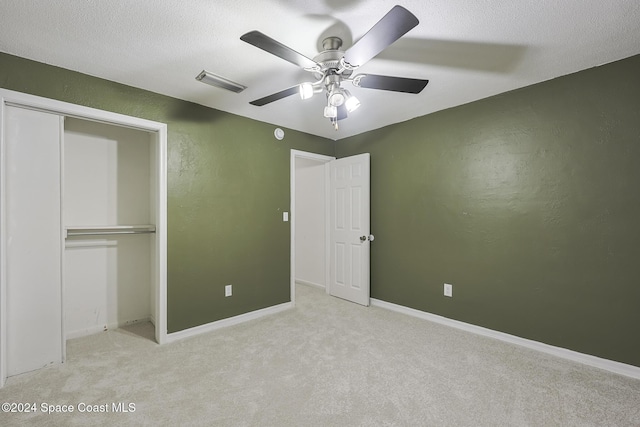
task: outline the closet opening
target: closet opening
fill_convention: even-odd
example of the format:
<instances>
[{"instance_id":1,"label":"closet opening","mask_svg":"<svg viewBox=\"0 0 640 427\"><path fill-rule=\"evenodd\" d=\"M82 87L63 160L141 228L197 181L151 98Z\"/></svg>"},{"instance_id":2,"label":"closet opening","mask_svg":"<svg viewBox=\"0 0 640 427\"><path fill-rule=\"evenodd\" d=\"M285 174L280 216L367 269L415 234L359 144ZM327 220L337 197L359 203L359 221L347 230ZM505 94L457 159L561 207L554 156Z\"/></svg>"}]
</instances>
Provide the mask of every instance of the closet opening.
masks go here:
<instances>
[{"instance_id":1,"label":"closet opening","mask_svg":"<svg viewBox=\"0 0 640 427\"><path fill-rule=\"evenodd\" d=\"M62 216L65 238L63 255L64 325L66 339L76 338L101 331L149 321L155 324L155 295L154 264L156 243L155 228L156 185L155 178L155 135L149 132L82 119L67 117L64 121L62 164Z\"/></svg>"},{"instance_id":2,"label":"closet opening","mask_svg":"<svg viewBox=\"0 0 640 427\"><path fill-rule=\"evenodd\" d=\"M66 356L66 340L121 327L162 344L167 341L167 124L7 90L0 88L0 388L8 377L62 362Z\"/></svg>"}]
</instances>

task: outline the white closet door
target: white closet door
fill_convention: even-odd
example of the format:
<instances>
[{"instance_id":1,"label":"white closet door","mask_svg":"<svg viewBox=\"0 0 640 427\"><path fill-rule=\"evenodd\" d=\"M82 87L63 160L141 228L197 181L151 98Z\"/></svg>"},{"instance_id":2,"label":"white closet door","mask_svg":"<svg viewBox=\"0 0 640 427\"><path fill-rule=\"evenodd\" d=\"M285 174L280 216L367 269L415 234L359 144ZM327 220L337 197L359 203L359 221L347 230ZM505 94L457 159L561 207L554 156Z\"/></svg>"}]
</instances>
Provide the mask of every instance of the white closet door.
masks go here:
<instances>
[{"instance_id":1,"label":"white closet door","mask_svg":"<svg viewBox=\"0 0 640 427\"><path fill-rule=\"evenodd\" d=\"M6 238L7 258L7 372L9 376L31 371L62 360L61 235L60 154L61 117L57 115L8 106L6 110L6 201L7 233Z\"/></svg>"}]
</instances>

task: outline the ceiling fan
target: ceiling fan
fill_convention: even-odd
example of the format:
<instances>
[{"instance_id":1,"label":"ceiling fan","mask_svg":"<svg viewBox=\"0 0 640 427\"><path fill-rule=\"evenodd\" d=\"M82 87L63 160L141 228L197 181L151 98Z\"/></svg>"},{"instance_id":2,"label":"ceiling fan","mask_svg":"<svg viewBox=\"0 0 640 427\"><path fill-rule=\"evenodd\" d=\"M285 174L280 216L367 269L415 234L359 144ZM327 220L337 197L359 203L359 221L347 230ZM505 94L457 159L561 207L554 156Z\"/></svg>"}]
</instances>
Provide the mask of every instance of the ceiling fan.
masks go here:
<instances>
[{"instance_id":1,"label":"ceiling fan","mask_svg":"<svg viewBox=\"0 0 640 427\"><path fill-rule=\"evenodd\" d=\"M349 112L354 111L360 104L357 98L341 86L343 82L349 82L358 87L416 94L420 93L427 84L429 80L368 74L352 75L355 70L373 58L417 25L419 21L411 12L397 4L361 38L346 51L341 50L342 40L338 37L328 37L323 40L322 45L324 50L311 59L258 31L251 31L241 36L241 40L294 64L313 74L315 79L313 82L306 82L250 102L254 106L262 106L286 97L299 93L302 99L311 98L314 94L324 92L327 98L327 104L324 110L324 116L329 119L334 128L338 131L338 121L346 118Z\"/></svg>"}]
</instances>

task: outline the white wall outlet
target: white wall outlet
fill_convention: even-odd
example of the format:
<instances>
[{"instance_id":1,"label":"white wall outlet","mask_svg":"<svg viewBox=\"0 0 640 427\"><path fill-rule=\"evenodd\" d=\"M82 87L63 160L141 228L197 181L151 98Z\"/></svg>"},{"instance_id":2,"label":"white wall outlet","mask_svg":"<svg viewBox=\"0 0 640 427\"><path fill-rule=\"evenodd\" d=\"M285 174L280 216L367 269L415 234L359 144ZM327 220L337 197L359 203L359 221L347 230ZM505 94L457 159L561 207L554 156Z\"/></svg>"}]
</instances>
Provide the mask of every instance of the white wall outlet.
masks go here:
<instances>
[{"instance_id":1,"label":"white wall outlet","mask_svg":"<svg viewBox=\"0 0 640 427\"><path fill-rule=\"evenodd\" d=\"M232 285L230 284L225 286L225 297L233 296L232 295Z\"/></svg>"},{"instance_id":2,"label":"white wall outlet","mask_svg":"<svg viewBox=\"0 0 640 427\"><path fill-rule=\"evenodd\" d=\"M452 287L453 285L445 283L444 286L444 295L450 297L452 297Z\"/></svg>"}]
</instances>

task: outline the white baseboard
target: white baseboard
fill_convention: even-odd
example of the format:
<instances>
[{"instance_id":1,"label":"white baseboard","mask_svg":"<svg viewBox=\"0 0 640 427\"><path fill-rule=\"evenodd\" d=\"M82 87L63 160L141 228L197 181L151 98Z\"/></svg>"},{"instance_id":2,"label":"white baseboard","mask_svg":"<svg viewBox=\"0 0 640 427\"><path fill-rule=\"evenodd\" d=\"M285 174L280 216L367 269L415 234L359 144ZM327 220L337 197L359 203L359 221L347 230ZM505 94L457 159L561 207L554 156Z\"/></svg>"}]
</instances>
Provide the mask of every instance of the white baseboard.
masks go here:
<instances>
[{"instance_id":1,"label":"white baseboard","mask_svg":"<svg viewBox=\"0 0 640 427\"><path fill-rule=\"evenodd\" d=\"M626 364L566 349L527 339L475 325L451 319L442 316L371 298L371 305L379 307L462 330L476 334L500 340L508 343L517 345L566 359L636 379L640 379L640 367Z\"/></svg>"},{"instance_id":2,"label":"white baseboard","mask_svg":"<svg viewBox=\"0 0 640 427\"><path fill-rule=\"evenodd\" d=\"M326 288L325 285L313 282L300 279L295 279L295 283L309 286L318 287L324 289Z\"/></svg>"},{"instance_id":3,"label":"white baseboard","mask_svg":"<svg viewBox=\"0 0 640 427\"><path fill-rule=\"evenodd\" d=\"M269 315L275 314L293 308L291 301L274 306L254 311L229 318L194 327L173 333L166 334L166 343L172 342L195 336L200 334L217 330L223 328L242 323Z\"/></svg>"},{"instance_id":4,"label":"white baseboard","mask_svg":"<svg viewBox=\"0 0 640 427\"><path fill-rule=\"evenodd\" d=\"M106 325L98 325L74 331L68 332L67 331L65 335L67 340L69 339L73 339L95 334L98 333L113 329L116 329L121 327L138 323L151 321L155 324L150 317L146 317L148 318L137 319L117 322L113 322Z\"/></svg>"}]
</instances>

